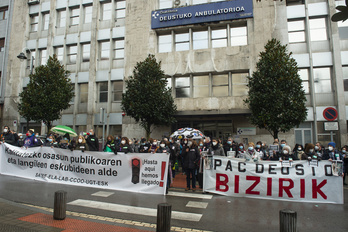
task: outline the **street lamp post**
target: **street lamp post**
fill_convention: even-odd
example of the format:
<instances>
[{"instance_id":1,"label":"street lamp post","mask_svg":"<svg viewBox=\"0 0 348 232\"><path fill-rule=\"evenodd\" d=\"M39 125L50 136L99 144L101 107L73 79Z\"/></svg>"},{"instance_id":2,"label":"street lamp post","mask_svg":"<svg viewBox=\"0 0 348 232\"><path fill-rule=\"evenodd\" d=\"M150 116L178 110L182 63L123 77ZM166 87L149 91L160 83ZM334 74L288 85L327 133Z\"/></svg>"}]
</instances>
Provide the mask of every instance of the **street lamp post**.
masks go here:
<instances>
[{"instance_id":1,"label":"street lamp post","mask_svg":"<svg viewBox=\"0 0 348 232\"><path fill-rule=\"evenodd\" d=\"M31 54L32 51L30 49L26 48L23 49L23 50L17 57L18 58L22 61L26 60L28 59L26 55L25 54L26 53L30 55L30 75L34 74L33 73L34 62L34 58ZM28 131L29 127L29 119L27 119L27 126L26 124L27 128L26 128ZM25 53L23 52L24 51L25 51Z\"/></svg>"}]
</instances>

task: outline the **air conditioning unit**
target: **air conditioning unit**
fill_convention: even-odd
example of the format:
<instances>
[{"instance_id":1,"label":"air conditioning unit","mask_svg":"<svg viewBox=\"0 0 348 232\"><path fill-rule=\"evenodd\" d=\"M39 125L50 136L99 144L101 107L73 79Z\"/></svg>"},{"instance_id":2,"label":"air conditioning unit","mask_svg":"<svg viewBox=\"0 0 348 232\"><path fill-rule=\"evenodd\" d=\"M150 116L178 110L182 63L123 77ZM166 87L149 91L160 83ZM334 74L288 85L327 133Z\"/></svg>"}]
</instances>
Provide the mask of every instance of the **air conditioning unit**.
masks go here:
<instances>
[{"instance_id":1,"label":"air conditioning unit","mask_svg":"<svg viewBox=\"0 0 348 232\"><path fill-rule=\"evenodd\" d=\"M28 0L28 5L30 5L39 4L40 2L40 0Z\"/></svg>"}]
</instances>

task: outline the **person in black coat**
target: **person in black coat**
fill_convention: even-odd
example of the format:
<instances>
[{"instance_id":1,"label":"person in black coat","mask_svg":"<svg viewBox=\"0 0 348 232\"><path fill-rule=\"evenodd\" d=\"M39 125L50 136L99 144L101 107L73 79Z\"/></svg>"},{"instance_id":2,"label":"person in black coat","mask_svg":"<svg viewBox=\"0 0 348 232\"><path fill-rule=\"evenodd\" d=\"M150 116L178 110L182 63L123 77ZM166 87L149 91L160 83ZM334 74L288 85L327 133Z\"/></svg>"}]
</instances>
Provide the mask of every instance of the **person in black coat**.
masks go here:
<instances>
[{"instance_id":1,"label":"person in black coat","mask_svg":"<svg viewBox=\"0 0 348 232\"><path fill-rule=\"evenodd\" d=\"M121 140L120 144L116 146L114 153L117 155L118 152L125 153L125 154L130 153L132 153L133 152L129 144L129 139L126 137L122 137Z\"/></svg>"},{"instance_id":2,"label":"person in black coat","mask_svg":"<svg viewBox=\"0 0 348 232\"><path fill-rule=\"evenodd\" d=\"M86 142L89 148L89 151L99 151L99 141L95 134L93 129L91 129L88 136L87 135Z\"/></svg>"},{"instance_id":3,"label":"person in black coat","mask_svg":"<svg viewBox=\"0 0 348 232\"><path fill-rule=\"evenodd\" d=\"M197 168L199 162L200 156L200 152L198 148L197 143L191 139L187 142L187 146L183 149L182 153L183 159L183 166L185 170L187 176L186 180L187 184L187 188L184 190L187 191L190 189L191 185L190 181L192 175L192 190L195 191L196 189L196 179L195 172Z\"/></svg>"},{"instance_id":4,"label":"person in black coat","mask_svg":"<svg viewBox=\"0 0 348 232\"><path fill-rule=\"evenodd\" d=\"M4 142L5 142L12 145L16 145L16 139L14 135L11 131L9 127L8 126L4 126L3 133L1 137L1 141Z\"/></svg>"}]
</instances>

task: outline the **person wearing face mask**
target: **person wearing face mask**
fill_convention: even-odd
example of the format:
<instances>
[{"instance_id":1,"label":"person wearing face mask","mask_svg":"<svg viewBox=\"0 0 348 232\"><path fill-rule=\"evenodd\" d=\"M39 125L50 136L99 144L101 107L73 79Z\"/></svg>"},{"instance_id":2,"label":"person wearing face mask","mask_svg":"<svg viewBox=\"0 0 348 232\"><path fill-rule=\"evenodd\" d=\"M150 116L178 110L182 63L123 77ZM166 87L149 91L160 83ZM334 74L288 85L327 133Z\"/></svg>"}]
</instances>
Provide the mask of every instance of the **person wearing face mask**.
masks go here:
<instances>
[{"instance_id":1,"label":"person wearing face mask","mask_svg":"<svg viewBox=\"0 0 348 232\"><path fill-rule=\"evenodd\" d=\"M126 137L122 137L121 140L120 144L117 146L116 147L114 152L117 156L118 152L119 152L127 154L128 153L132 153L132 149L131 148L129 145L129 139Z\"/></svg>"},{"instance_id":2,"label":"person wearing face mask","mask_svg":"<svg viewBox=\"0 0 348 232\"><path fill-rule=\"evenodd\" d=\"M150 141L151 145L148 150L148 153L156 153L158 148L159 148L158 144L157 139L152 139L151 137Z\"/></svg>"},{"instance_id":3,"label":"person wearing face mask","mask_svg":"<svg viewBox=\"0 0 348 232\"><path fill-rule=\"evenodd\" d=\"M89 132L89 133L86 139L86 142L88 146L90 151L99 151L99 141L95 134L93 129L92 128Z\"/></svg>"},{"instance_id":4,"label":"person wearing face mask","mask_svg":"<svg viewBox=\"0 0 348 232\"><path fill-rule=\"evenodd\" d=\"M129 146L131 150L132 153L136 152L135 151L135 147L134 140L130 138L129 139Z\"/></svg>"},{"instance_id":5,"label":"person wearing face mask","mask_svg":"<svg viewBox=\"0 0 348 232\"><path fill-rule=\"evenodd\" d=\"M219 156L226 156L222 147L221 144L220 144L218 139L214 138L212 141L211 147L208 152L208 155Z\"/></svg>"},{"instance_id":6,"label":"person wearing face mask","mask_svg":"<svg viewBox=\"0 0 348 232\"><path fill-rule=\"evenodd\" d=\"M255 154L259 155L258 156L260 160L261 159L263 160L265 158L265 154L263 149L262 148L262 143L263 142L259 141L256 143L255 150Z\"/></svg>"},{"instance_id":7,"label":"person wearing face mask","mask_svg":"<svg viewBox=\"0 0 348 232\"><path fill-rule=\"evenodd\" d=\"M151 144L147 142L145 138L142 138L140 141L139 153L148 153L149 147L150 149Z\"/></svg>"},{"instance_id":8,"label":"person wearing face mask","mask_svg":"<svg viewBox=\"0 0 348 232\"><path fill-rule=\"evenodd\" d=\"M178 165L177 160L180 154L180 145L176 142L176 138L170 137L168 142L169 142L170 155L171 165L172 174L172 178L175 178L176 168Z\"/></svg>"},{"instance_id":9,"label":"person wearing face mask","mask_svg":"<svg viewBox=\"0 0 348 232\"><path fill-rule=\"evenodd\" d=\"M292 153L291 154L291 150L290 146L286 145L283 148L279 157L279 161L287 160L291 161L296 160L298 160L297 156Z\"/></svg>"},{"instance_id":10,"label":"person wearing face mask","mask_svg":"<svg viewBox=\"0 0 348 232\"><path fill-rule=\"evenodd\" d=\"M196 174L195 174L198 164L200 157L200 152L198 148L197 143L191 139L190 139L187 144L188 145L184 147L182 154L183 158L183 167L187 176L186 179L187 186L185 190L186 191L190 190L192 186L192 191L196 191ZM192 180L192 185L191 184L191 178Z\"/></svg>"},{"instance_id":11,"label":"person wearing face mask","mask_svg":"<svg viewBox=\"0 0 348 232\"><path fill-rule=\"evenodd\" d=\"M106 152L114 152L115 150L115 146L116 146L114 138L112 135L108 135L107 140L104 146L103 151Z\"/></svg>"},{"instance_id":12,"label":"person wearing face mask","mask_svg":"<svg viewBox=\"0 0 348 232\"><path fill-rule=\"evenodd\" d=\"M343 156L342 155L340 151L339 153L339 151L335 149L336 145L334 142L330 142L329 144L328 142L328 148L324 153L323 161L324 160L334 161L336 160L341 161L343 160Z\"/></svg>"},{"instance_id":13,"label":"person wearing face mask","mask_svg":"<svg viewBox=\"0 0 348 232\"><path fill-rule=\"evenodd\" d=\"M297 156L298 160L302 160L301 159L302 156L305 152L302 145L300 144L296 144L293 150L294 157L295 156Z\"/></svg>"},{"instance_id":14,"label":"person wearing face mask","mask_svg":"<svg viewBox=\"0 0 348 232\"><path fill-rule=\"evenodd\" d=\"M25 138L23 142L23 146L27 148L29 147L33 147L40 146L40 144L38 142L37 138L36 138L33 130L28 130L26 134L27 137Z\"/></svg>"},{"instance_id":15,"label":"person wearing face mask","mask_svg":"<svg viewBox=\"0 0 348 232\"><path fill-rule=\"evenodd\" d=\"M316 155L314 148L315 147L314 144L310 143L309 142L306 146L305 151L302 155L301 158L301 160L321 160L321 158Z\"/></svg>"},{"instance_id":16,"label":"person wearing face mask","mask_svg":"<svg viewBox=\"0 0 348 232\"><path fill-rule=\"evenodd\" d=\"M324 151L323 147L320 142L317 142L315 145L315 152L319 158L320 157L322 159L323 159Z\"/></svg>"},{"instance_id":17,"label":"person wearing face mask","mask_svg":"<svg viewBox=\"0 0 348 232\"><path fill-rule=\"evenodd\" d=\"M1 141L0 143L3 142L13 145L17 144L16 143L16 139L14 135L11 131L9 127L8 126L4 126L3 132L1 136Z\"/></svg>"},{"instance_id":18,"label":"person wearing face mask","mask_svg":"<svg viewBox=\"0 0 348 232\"><path fill-rule=\"evenodd\" d=\"M238 145L237 156L236 154L237 158L239 158L244 159L246 154L246 150L244 149L244 145L243 143L239 143Z\"/></svg>"},{"instance_id":19,"label":"person wearing face mask","mask_svg":"<svg viewBox=\"0 0 348 232\"><path fill-rule=\"evenodd\" d=\"M51 135L49 135L45 141L43 145L43 146L48 147L54 148L53 147L57 148L59 147L57 142L55 140L53 136Z\"/></svg>"},{"instance_id":20,"label":"person wearing face mask","mask_svg":"<svg viewBox=\"0 0 348 232\"><path fill-rule=\"evenodd\" d=\"M232 137L228 137L228 138L225 145L224 144L223 150L224 148L224 152L227 156L228 152L229 151L233 151L237 152L237 146L234 142L233 144L233 139Z\"/></svg>"},{"instance_id":21,"label":"person wearing face mask","mask_svg":"<svg viewBox=\"0 0 348 232\"><path fill-rule=\"evenodd\" d=\"M157 150L156 149L156 153L169 153L170 151L169 147L167 147L165 139L164 141L163 139L160 143L160 144Z\"/></svg>"},{"instance_id":22,"label":"person wearing face mask","mask_svg":"<svg viewBox=\"0 0 348 232\"><path fill-rule=\"evenodd\" d=\"M85 139L82 135L79 135L76 142L75 147L74 145L74 150L81 150L82 152L87 151L89 151L89 147Z\"/></svg>"}]
</instances>

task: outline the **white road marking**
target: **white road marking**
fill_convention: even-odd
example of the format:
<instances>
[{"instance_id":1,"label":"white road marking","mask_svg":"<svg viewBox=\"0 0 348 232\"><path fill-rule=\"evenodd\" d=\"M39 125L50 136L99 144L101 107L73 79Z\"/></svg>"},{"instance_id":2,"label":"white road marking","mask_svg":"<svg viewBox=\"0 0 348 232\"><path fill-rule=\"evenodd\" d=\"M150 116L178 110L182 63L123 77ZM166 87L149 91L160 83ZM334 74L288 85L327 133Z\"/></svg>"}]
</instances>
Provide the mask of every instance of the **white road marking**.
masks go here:
<instances>
[{"instance_id":1,"label":"white road marking","mask_svg":"<svg viewBox=\"0 0 348 232\"><path fill-rule=\"evenodd\" d=\"M175 192L169 191L167 195L168 196L173 196L186 197L191 198L208 199L212 199L213 197L213 195L207 194L197 194L189 193Z\"/></svg>"},{"instance_id":2,"label":"white road marking","mask_svg":"<svg viewBox=\"0 0 348 232\"><path fill-rule=\"evenodd\" d=\"M130 206L103 202L86 200L80 199L78 199L67 204L72 205L85 207L105 210L124 213L128 213L140 215L150 216L157 217L157 209ZM202 214L189 213L176 211L172 211L172 219L175 219L189 221L193 221L197 222L201 220Z\"/></svg>"},{"instance_id":3,"label":"white road marking","mask_svg":"<svg viewBox=\"0 0 348 232\"><path fill-rule=\"evenodd\" d=\"M199 208L203 209L207 208L208 204L207 202L201 202L189 201L186 206L186 207Z\"/></svg>"},{"instance_id":4,"label":"white road marking","mask_svg":"<svg viewBox=\"0 0 348 232\"><path fill-rule=\"evenodd\" d=\"M108 197L114 194L113 192L102 191L99 191L90 195L94 196L103 197Z\"/></svg>"}]
</instances>

